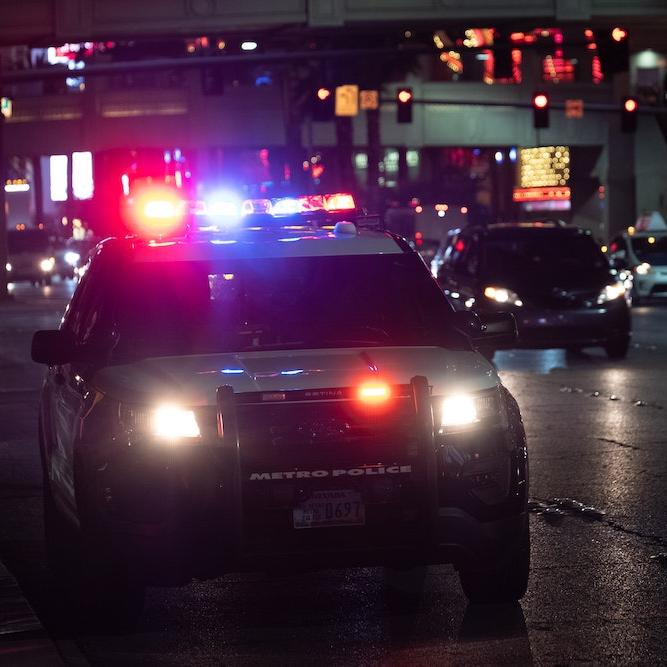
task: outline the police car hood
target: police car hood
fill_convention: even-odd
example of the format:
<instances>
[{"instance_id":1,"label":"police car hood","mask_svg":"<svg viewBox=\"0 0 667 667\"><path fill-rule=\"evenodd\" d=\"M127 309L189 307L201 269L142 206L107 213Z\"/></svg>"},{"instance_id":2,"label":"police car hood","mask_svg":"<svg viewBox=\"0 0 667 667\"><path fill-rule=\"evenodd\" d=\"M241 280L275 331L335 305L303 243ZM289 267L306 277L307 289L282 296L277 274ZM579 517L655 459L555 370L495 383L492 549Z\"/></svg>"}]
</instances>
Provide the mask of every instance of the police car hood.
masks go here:
<instances>
[{"instance_id":1,"label":"police car hood","mask_svg":"<svg viewBox=\"0 0 667 667\"><path fill-rule=\"evenodd\" d=\"M152 402L156 400L175 400L184 405L198 406L215 404L217 387L231 385L235 392L280 391L354 386L373 378L380 378L392 384L406 384L416 375L426 376L434 395L463 391L476 391L498 386L499 379L492 365L478 353L421 346L417 347L384 347L250 352L149 358L129 364L109 367L100 371L95 378L96 388L122 401Z\"/></svg>"}]
</instances>

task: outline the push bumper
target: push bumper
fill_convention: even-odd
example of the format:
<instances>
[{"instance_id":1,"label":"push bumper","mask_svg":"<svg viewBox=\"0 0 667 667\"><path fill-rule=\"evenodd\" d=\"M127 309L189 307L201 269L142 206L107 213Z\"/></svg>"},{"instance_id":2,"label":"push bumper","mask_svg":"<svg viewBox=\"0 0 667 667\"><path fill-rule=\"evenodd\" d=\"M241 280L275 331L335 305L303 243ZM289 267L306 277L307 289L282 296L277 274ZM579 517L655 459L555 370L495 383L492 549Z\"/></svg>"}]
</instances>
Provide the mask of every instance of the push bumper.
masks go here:
<instances>
[{"instance_id":1,"label":"push bumper","mask_svg":"<svg viewBox=\"0 0 667 667\"><path fill-rule=\"evenodd\" d=\"M89 485L86 493L89 523L103 528L113 552L140 572L150 584L180 584L194 577L208 578L228 572L273 569L297 571L333 567L452 563L472 567L502 561L513 549L525 524L525 475L521 494L517 490L521 480L511 482L512 502L500 501L498 511L479 514L479 496L489 492L475 489L466 502L456 501L474 481L461 479L461 475L443 469L443 450L435 441L429 389L425 378L413 378L410 388L414 409L417 449L406 463L411 475L402 477L351 476L336 485L334 477L304 481L272 479L264 486L258 482L265 499L249 494L243 465L234 393L227 387L219 389L218 416L225 415L218 442L185 451L173 451L165 462L164 453L116 451L112 459L104 449L88 449L83 466ZM356 488L367 504L367 525L296 530L292 523L292 508L300 495L333 488ZM510 435L502 434L501 441L489 456L490 461L503 449L503 469L518 469ZM447 473L459 480L448 484ZM484 475L475 467L474 479ZM519 437L516 450L526 445Z\"/></svg>"}]
</instances>

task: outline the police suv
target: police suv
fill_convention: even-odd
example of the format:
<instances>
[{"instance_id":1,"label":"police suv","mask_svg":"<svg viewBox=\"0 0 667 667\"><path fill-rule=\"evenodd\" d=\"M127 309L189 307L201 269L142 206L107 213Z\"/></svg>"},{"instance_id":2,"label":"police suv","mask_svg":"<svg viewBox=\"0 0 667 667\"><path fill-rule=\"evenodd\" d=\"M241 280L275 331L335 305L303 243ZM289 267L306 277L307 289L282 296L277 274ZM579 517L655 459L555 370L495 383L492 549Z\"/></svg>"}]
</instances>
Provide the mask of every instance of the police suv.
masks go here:
<instances>
[{"instance_id":1,"label":"police suv","mask_svg":"<svg viewBox=\"0 0 667 667\"><path fill-rule=\"evenodd\" d=\"M472 312L455 313L418 255L397 235L364 227L369 220L356 216L351 195L243 202L240 216L225 207L219 219L186 216L169 201L143 201L136 234L99 243L57 330L35 333L32 359L48 366L41 399L39 437L44 474L46 540L51 565L61 577L68 576L80 604L98 614L137 615L146 585L180 585L190 580L246 570L289 570L376 565L398 570L453 562L470 601L513 601L525 594L529 565L527 445L518 405L475 346L506 342L517 333L512 315L492 314L484 323Z\"/></svg>"}]
</instances>

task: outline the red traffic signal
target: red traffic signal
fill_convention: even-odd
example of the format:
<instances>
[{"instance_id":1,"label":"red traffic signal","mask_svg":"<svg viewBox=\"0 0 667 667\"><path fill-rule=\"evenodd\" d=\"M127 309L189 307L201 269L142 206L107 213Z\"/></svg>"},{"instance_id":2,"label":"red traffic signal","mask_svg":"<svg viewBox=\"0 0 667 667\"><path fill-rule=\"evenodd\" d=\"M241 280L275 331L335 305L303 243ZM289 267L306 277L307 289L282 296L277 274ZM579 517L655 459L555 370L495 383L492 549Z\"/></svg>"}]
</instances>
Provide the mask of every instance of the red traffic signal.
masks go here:
<instances>
[{"instance_id":1,"label":"red traffic signal","mask_svg":"<svg viewBox=\"0 0 667 667\"><path fill-rule=\"evenodd\" d=\"M637 121L638 103L636 99L631 97L627 97L622 100L621 115L621 131L627 133L634 133L637 128Z\"/></svg>"},{"instance_id":2,"label":"red traffic signal","mask_svg":"<svg viewBox=\"0 0 667 667\"><path fill-rule=\"evenodd\" d=\"M397 105L397 123L412 123L413 92L411 88L399 88L396 93Z\"/></svg>"},{"instance_id":3,"label":"red traffic signal","mask_svg":"<svg viewBox=\"0 0 667 667\"><path fill-rule=\"evenodd\" d=\"M535 128L549 128L549 98L547 94L543 92L535 92L532 97L533 115L533 123Z\"/></svg>"}]
</instances>

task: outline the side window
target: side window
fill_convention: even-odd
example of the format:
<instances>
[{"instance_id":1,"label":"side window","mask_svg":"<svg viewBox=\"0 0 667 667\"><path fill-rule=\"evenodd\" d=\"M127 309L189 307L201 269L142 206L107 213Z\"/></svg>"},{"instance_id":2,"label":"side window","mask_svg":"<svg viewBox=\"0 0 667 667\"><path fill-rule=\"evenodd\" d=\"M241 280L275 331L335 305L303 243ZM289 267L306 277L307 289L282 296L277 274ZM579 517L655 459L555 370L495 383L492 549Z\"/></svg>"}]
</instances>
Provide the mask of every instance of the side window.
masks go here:
<instances>
[{"instance_id":1,"label":"side window","mask_svg":"<svg viewBox=\"0 0 667 667\"><path fill-rule=\"evenodd\" d=\"M106 327L110 326L110 304L106 296L105 282L103 272L104 257L100 256L91 262L89 269L83 277L77 289L69 310L63 322L63 327L72 334L77 345L87 344L93 342L95 338L104 333Z\"/></svg>"}]
</instances>

